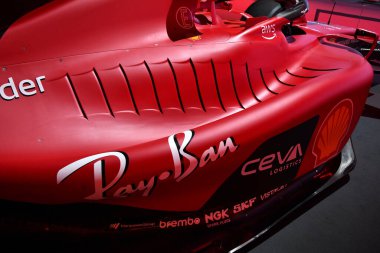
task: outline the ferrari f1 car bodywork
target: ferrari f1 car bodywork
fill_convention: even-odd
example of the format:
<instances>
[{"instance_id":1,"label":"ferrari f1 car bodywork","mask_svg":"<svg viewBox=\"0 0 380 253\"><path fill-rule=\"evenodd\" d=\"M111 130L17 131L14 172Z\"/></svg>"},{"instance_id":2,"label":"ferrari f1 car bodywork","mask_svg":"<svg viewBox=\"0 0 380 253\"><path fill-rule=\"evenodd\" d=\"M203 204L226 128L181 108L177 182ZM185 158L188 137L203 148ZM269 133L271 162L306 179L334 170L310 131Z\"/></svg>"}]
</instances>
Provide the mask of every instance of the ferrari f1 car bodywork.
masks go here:
<instances>
[{"instance_id":1,"label":"ferrari f1 car bodywork","mask_svg":"<svg viewBox=\"0 0 380 253\"><path fill-rule=\"evenodd\" d=\"M258 220L270 207L298 203L322 187L330 180L344 175L353 167L354 159L349 139L358 121L367 96L373 73L367 61L355 51L332 41L324 26L306 23L303 18L308 8L306 1L279 1L275 12L268 12L262 1L256 1L246 13L235 12L226 4L212 1L180 0L143 1L96 0L90 1L54 1L24 16L6 30L0 41L0 107L1 123L0 195L4 215L2 222L8 232L21 222L24 231L27 223L36 231L106 231L114 234L206 229L213 232L249 219Z\"/></svg>"}]
</instances>

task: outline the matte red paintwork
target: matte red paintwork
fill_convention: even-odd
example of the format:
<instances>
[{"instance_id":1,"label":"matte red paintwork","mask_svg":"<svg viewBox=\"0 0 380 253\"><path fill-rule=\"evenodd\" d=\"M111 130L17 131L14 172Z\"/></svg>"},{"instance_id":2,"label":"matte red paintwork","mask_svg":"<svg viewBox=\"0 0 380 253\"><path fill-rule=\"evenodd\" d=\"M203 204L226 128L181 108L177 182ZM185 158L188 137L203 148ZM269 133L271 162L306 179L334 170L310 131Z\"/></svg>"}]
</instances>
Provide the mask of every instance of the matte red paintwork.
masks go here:
<instances>
[{"instance_id":1,"label":"matte red paintwork","mask_svg":"<svg viewBox=\"0 0 380 253\"><path fill-rule=\"evenodd\" d=\"M218 25L196 25L202 35L174 42L169 39L166 28L166 20L172 0L144 1L93 0L89 1L55 1L18 20L3 36L0 42L0 85L7 84L12 77L19 97L11 100L0 99L1 131L0 166L0 199L53 204L89 201L161 210L192 211L202 207L230 175L238 169L255 149L267 140L317 115L321 117L305 154L298 177L315 168L316 158L312 151L318 130L333 108L343 100L351 100L353 105L352 120L337 152L343 147L355 127L366 99L372 76L372 69L365 59L347 48L322 41L323 31L314 25L300 26L307 34L294 36L294 41L290 43L281 31L281 27L289 22L283 18L272 18L246 29L235 24L222 22ZM76 171L60 182L58 176L60 169L84 158L109 152L123 152L129 156L127 170L119 177L119 161L113 156L104 157L105 178L102 198L84 199L93 195L99 182L94 174L94 161ZM192 138L185 150L198 159L195 170L190 172L190 160L183 156L183 180L178 180L168 138L175 135L180 146L187 130L193 130ZM202 155L208 150L218 150L220 143L231 138L234 142L226 152L213 159L202 157L208 163L201 167ZM29 79L35 83L35 79L41 76L43 89L20 87L34 95L23 96L18 82ZM141 186L135 193L121 198L114 197L115 193L126 193L120 189L128 185L132 187ZM263 29L267 25L276 25L272 40L264 39ZM7 96L12 97L14 90L6 88ZM154 183L150 192L145 191L150 183Z\"/></svg>"}]
</instances>

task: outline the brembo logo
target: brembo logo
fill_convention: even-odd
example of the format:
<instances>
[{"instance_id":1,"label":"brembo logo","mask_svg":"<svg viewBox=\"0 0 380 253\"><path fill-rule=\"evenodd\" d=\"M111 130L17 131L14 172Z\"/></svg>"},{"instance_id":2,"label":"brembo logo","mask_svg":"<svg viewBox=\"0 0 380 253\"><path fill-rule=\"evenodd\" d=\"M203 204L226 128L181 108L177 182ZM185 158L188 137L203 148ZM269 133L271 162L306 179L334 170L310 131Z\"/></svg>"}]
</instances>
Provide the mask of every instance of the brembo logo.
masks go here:
<instances>
[{"instance_id":1,"label":"brembo logo","mask_svg":"<svg viewBox=\"0 0 380 253\"><path fill-rule=\"evenodd\" d=\"M29 96L33 96L39 93L44 93L44 88L42 82L45 78L45 76L40 76L35 78L35 81L27 79L23 80L21 80L17 86L15 80L13 77L9 77L7 83L0 85L0 97L4 100L9 101L13 100L18 99L23 96L27 97Z\"/></svg>"},{"instance_id":2,"label":"brembo logo","mask_svg":"<svg viewBox=\"0 0 380 253\"><path fill-rule=\"evenodd\" d=\"M303 154L301 144L296 144L298 145L292 146L285 154L280 151L270 154L264 157L255 159L247 162L242 168L241 173L244 176L252 175L258 173L256 172L270 171L270 175L274 175L281 172L291 168L300 164L302 161Z\"/></svg>"},{"instance_id":3,"label":"brembo logo","mask_svg":"<svg viewBox=\"0 0 380 253\"><path fill-rule=\"evenodd\" d=\"M113 194L113 198L119 198L126 197L137 192L142 192L142 196L149 196L159 182L168 180L172 177L177 183L190 176L198 168L204 167L208 164L217 160L223 157L229 152L234 153L238 147L234 142L233 138L231 137L219 142L218 149L215 145L208 148L199 156L193 154L187 150L194 136L194 132L189 130L182 133L184 136L182 143L180 140L178 134L173 135L168 138L168 142L173 160L173 168L164 171L160 174L126 185L117 187ZM121 152L108 152L87 157L70 164L60 170L57 175L57 184L60 184L86 165L93 165L94 178L94 193L86 197L86 199L97 200L106 198L106 194L110 189L115 187L125 175L127 171L129 163L128 155ZM107 182L105 176L106 165L105 158L112 158L118 160L118 170L117 175L110 181L107 177Z\"/></svg>"}]
</instances>

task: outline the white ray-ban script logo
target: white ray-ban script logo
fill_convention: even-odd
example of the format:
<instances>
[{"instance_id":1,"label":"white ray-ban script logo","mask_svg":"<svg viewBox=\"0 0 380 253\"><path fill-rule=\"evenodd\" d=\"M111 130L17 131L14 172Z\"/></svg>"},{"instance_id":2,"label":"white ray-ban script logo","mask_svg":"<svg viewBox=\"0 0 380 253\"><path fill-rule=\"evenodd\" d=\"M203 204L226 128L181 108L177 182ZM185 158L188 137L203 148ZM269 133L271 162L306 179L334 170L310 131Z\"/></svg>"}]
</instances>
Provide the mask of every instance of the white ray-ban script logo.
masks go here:
<instances>
[{"instance_id":1,"label":"white ray-ban script logo","mask_svg":"<svg viewBox=\"0 0 380 253\"><path fill-rule=\"evenodd\" d=\"M94 177L95 189L95 193L85 198L88 199L103 199L104 193L117 183L121 179L125 173L127 168L128 163L128 159L126 155L120 152L107 152L109 153L104 153L87 157L70 164L59 171L57 175L57 184L59 184L75 172L86 165L90 164L98 159L100 161L94 162ZM103 160L100 160L111 156L113 156L119 159L119 170L116 177L107 185L103 188L104 182L103 173L104 167Z\"/></svg>"},{"instance_id":2,"label":"white ray-ban script logo","mask_svg":"<svg viewBox=\"0 0 380 253\"><path fill-rule=\"evenodd\" d=\"M182 133L169 136L168 141L174 165L172 169L163 170L161 174L129 184L117 188L113 195L114 198L119 198L126 197L137 192L142 192L142 196L149 196L159 181L165 181L171 178L179 182L193 174L196 169L204 167L208 164L213 162L225 156L228 152L232 153L236 151L238 147L231 136L225 140L220 141L218 146L212 146L204 150L200 156L192 154L188 149L191 142L194 136L194 132L189 130ZM81 159L66 166L60 170L57 175L57 185L61 183L83 167L87 165L93 164L95 192L85 199L97 200L106 198L106 192L118 184L120 180L125 176L129 163L128 155L121 152L109 152L91 156ZM108 185L105 178L106 165L104 159L112 157L118 159L118 173ZM184 135L183 142L178 138L180 134Z\"/></svg>"}]
</instances>

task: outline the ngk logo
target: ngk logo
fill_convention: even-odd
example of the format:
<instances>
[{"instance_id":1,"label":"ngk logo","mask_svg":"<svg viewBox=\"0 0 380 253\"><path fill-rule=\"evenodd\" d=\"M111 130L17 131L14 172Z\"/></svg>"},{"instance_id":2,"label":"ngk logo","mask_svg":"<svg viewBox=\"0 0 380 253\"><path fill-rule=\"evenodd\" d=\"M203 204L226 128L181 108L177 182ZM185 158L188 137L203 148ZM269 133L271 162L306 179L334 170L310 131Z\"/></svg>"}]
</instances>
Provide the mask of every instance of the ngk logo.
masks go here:
<instances>
[{"instance_id":1,"label":"ngk logo","mask_svg":"<svg viewBox=\"0 0 380 253\"><path fill-rule=\"evenodd\" d=\"M229 218L228 211L229 210L228 208L220 211L212 212L208 214L205 214L205 221L207 225L208 223L223 220Z\"/></svg>"}]
</instances>

